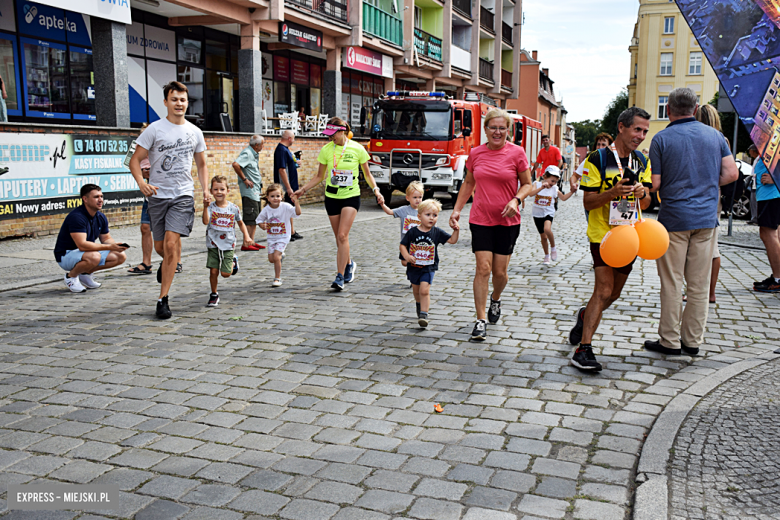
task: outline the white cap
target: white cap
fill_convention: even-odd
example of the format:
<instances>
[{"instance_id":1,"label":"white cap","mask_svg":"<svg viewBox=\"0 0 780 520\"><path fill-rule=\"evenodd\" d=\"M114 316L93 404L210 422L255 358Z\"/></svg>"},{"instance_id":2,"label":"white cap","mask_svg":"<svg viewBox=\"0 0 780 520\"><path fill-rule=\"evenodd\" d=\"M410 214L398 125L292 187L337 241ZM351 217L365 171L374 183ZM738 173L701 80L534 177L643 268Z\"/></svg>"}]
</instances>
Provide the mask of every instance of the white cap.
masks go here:
<instances>
[{"instance_id":1,"label":"white cap","mask_svg":"<svg viewBox=\"0 0 780 520\"><path fill-rule=\"evenodd\" d=\"M552 165L548 166L544 172L545 175L549 174L555 176L559 178L561 177L560 169L556 166Z\"/></svg>"}]
</instances>

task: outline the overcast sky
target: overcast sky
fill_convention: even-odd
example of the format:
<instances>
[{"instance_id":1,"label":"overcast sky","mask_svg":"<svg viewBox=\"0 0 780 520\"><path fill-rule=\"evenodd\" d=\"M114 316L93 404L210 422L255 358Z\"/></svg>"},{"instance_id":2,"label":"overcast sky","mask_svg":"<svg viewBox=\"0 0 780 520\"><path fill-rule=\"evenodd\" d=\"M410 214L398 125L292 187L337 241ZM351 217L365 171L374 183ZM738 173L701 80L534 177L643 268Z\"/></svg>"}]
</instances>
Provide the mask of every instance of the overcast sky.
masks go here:
<instances>
[{"instance_id":1,"label":"overcast sky","mask_svg":"<svg viewBox=\"0 0 780 520\"><path fill-rule=\"evenodd\" d=\"M525 15L525 24L522 28L522 47L529 51L538 50L542 68L549 68L557 99L561 100L568 111L567 121L574 122L590 119L600 119L610 101L628 84L630 72L630 55L628 51L639 6L638 0L597 0L590 2L579 0L523 0L522 4Z\"/></svg>"}]
</instances>

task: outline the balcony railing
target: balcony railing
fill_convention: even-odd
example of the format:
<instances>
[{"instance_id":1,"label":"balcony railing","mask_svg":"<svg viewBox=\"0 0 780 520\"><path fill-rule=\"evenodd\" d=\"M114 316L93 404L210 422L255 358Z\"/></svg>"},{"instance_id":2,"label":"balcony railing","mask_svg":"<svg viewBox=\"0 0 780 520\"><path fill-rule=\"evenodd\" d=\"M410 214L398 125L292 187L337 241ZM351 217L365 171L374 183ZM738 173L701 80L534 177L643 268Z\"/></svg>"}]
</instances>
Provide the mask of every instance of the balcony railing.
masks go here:
<instances>
[{"instance_id":1,"label":"balcony railing","mask_svg":"<svg viewBox=\"0 0 780 520\"><path fill-rule=\"evenodd\" d=\"M373 5L363 2L363 30L380 38L399 46L403 44L403 25L402 20Z\"/></svg>"},{"instance_id":2,"label":"balcony railing","mask_svg":"<svg viewBox=\"0 0 780 520\"><path fill-rule=\"evenodd\" d=\"M427 57L440 62L442 61L442 40L420 29L416 28L414 30L414 43L417 53L421 56Z\"/></svg>"},{"instance_id":3,"label":"balcony railing","mask_svg":"<svg viewBox=\"0 0 780 520\"><path fill-rule=\"evenodd\" d=\"M479 77L486 80L493 81L493 66L494 66L493 62L480 58L479 61Z\"/></svg>"},{"instance_id":4,"label":"balcony railing","mask_svg":"<svg viewBox=\"0 0 780 520\"><path fill-rule=\"evenodd\" d=\"M494 13L481 6L480 9L480 26L492 32L495 32L494 17L495 17Z\"/></svg>"},{"instance_id":5,"label":"balcony railing","mask_svg":"<svg viewBox=\"0 0 780 520\"><path fill-rule=\"evenodd\" d=\"M512 46L513 40L512 35L513 31L511 26L504 22L502 22L502 40L508 44Z\"/></svg>"},{"instance_id":6,"label":"balcony railing","mask_svg":"<svg viewBox=\"0 0 780 520\"><path fill-rule=\"evenodd\" d=\"M471 0L453 0L453 7L470 18L471 16Z\"/></svg>"},{"instance_id":7,"label":"balcony railing","mask_svg":"<svg viewBox=\"0 0 780 520\"><path fill-rule=\"evenodd\" d=\"M309 10L315 13L344 22L348 22L348 17L349 9L348 0L285 0L292 4Z\"/></svg>"},{"instance_id":8,"label":"balcony railing","mask_svg":"<svg viewBox=\"0 0 780 520\"><path fill-rule=\"evenodd\" d=\"M510 88L512 88L512 72L502 69L501 72L501 85Z\"/></svg>"}]
</instances>

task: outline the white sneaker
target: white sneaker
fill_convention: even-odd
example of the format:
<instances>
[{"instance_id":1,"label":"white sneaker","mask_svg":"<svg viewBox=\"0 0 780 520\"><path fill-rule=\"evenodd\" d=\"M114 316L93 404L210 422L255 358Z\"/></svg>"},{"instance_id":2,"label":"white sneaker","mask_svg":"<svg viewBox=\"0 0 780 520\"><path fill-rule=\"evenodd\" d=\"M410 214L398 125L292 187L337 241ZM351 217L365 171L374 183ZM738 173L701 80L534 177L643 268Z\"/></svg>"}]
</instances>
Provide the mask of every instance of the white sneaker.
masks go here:
<instances>
[{"instance_id":1,"label":"white sneaker","mask_svg":"<svg viewBox=\"0 0 780 520\"><path fill-rule=\"evenodd\" d=\"M93 279L91 274L80 274L78 278L81 284L88 289L94 289L99 288L102 284L98 282Z\"/></svg>"},{"instance_id":2,"label":"white sneaker","mask_svg":"<svg viewBox=\"0 0 780 520\"><path fill-rule=\"evenodd\" d=\"M82 293L88 291L80 282L78 277L74 278L69 278L66 273L64 278L64 282L71 292L76 293Z\"/></svg>"},{"instance_id":3,"label":"white sneaker","mask_svg":"<svg viewBox=\"0 0 780 520\"><path fill-rule=\"evenodd\" d=\"M279 278L275 278L272 283L272 287L278 287L282 286L282 280Z\"/></svg>"},{"instance_id":4,"label":"white sneaker","mask_svg":"<svg viewBox=\"0 0 780 520\"><path fill-rule=\"evenodd\" d=\"M558 255L557 250L552 250L551 253L551 260L553 261L557 261L558 257Z\"/></svg>"},{"instance_id":5,"label":"white sneaker","mask_svg":"<svg viewBox=\"0 0 780 520\"><path fill-rule=\"evenodd\" d=\"M549 254L544 256L543 265L550 265L551 263L550 259L550 255Z\"/></svg>"}]
</instances>

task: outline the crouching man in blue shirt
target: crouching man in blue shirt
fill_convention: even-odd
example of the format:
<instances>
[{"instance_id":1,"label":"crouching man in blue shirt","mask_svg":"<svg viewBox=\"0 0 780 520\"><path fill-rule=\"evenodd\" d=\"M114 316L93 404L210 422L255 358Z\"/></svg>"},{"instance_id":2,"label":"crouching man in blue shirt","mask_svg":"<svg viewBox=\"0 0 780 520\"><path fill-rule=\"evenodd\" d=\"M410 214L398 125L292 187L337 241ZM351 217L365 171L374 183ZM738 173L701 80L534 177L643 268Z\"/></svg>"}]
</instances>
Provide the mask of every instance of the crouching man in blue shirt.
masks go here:
<instances>
[{"instance_id":1,"label":"crouching man in blue shirt","mask_svg":"<svg viewBox=\"0 0 780 520\"><path fill-rule=\"evenodd\" d=\"M83 204L71 212L63 221L54 250L54 255L57 262L67 272L64 282L71 292L78 293L86 292L87 289L95 289L102 286L91 277L94 272L120 265L126 261L125 251L129 246L116 243L110 235L106 216L100 210L103 205L103 194L101 188L94 184L85 184L80 191ZM96 243L99 238L100 244Z\"/></svg>"}]
</instances>

